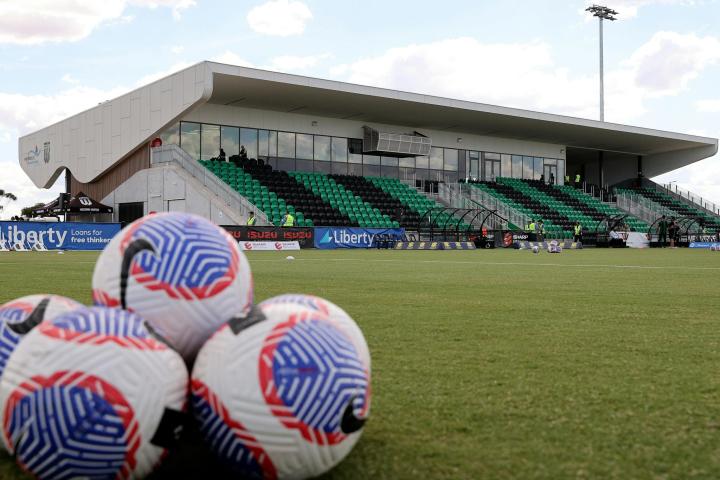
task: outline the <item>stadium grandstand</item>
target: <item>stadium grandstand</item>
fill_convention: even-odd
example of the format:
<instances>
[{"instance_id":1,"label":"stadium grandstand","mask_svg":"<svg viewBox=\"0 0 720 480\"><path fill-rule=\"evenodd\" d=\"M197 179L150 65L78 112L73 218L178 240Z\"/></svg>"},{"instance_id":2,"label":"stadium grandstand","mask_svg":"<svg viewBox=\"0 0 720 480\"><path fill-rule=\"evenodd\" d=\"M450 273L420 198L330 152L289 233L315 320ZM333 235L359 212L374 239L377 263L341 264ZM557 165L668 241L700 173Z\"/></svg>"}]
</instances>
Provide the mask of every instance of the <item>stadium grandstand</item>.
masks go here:
<instances>
[{"instance_id":1,"label":"stadium grandstand","mask_svg":"<svg viewBox=\"0 0 720 480\"><path fill-rule=\"evenodd\" d=\"M720 211L650 181L653 177L714 155L719 147L716 139L429 96L208 62L202 62L19 139L19 163L37 187L50 188L64 171L67 193L82 193L114 208L114 219L126 224L150 212L181 211L196 213L224 225L245 225L250 212L256 212L258 225L280 225L284 214L290 212L299 227L341 226L469 231L482 225L521 231L533 220L543 219L547 237L569 238L577 222L587 229L616 220L630 231L647 232L661 214L693 219L693 229L720 232ZM493 221L469 214L469 210L491 212ZM479 217L488 224L476 224Z\"/></svg>"}]
</instances>

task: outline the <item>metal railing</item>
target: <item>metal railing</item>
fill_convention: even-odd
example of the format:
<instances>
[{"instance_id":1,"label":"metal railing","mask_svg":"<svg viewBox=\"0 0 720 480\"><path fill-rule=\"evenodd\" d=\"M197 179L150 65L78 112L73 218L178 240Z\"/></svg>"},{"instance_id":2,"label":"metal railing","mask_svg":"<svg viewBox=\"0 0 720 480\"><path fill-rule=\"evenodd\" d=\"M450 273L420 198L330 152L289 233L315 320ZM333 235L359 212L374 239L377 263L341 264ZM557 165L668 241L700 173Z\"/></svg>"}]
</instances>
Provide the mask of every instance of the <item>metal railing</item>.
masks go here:
<instances>
[{"instance_id":1,"label":"metal railing","mask_svg":"<svg viewBox=\"0 0 720 480\"><path fill-rule=\"evenodd\" d=\"M618 208L644 221L649 225L653 223L664 214L668 217L678 216L677 214L668 208L657 203L641 195L635 193L624 191L616 191L616 204Z\"/></svg>"},{"instance_id":2,"label":"metal railing","mask_svg":"<svg viewBox=\"0 0 720 480\"><path fill-rule=\"evenodd\" d=\"M250 202L217 176L194 159L186 152L176 145L167 145L159 147L151 148L151 165L171 164L176 165L185 171L216 195L219 200L232 211L237 213L243 218L247 218L251 211L255 212L257 220L257 225L272 225L265 213L259 208Z\"/></svg>"},{"instance_id":3,"label":"metal railing","mask_svg":"<svg viewBox=\"0 0 720 480\"><path fill-rule=\"evenodd\" d=\"M681 188L676 184L671 183L667 184L656 184L659 189L660 190L673 196L690 203L692 206L701 208L715 215L720 215L720 206L697 194Z\"/></svg>"},{"instance_id":4,"label":"metal railing","mask_svg":"<svg viewBox=\"0 0 720 480\"><path fill-rule=\"evenodd\" d=\"M478 203L484 207L491 210L495 210L497 214L505 218L519 229L523 229L525 225L529 224L531 220L530 216L523 213L508 205L497 198L481 189L468 184L452 184L452 188L457 188L462 195L466 196L473 201Z\"/></svg>"},{"instance_id":5,"label":"metal railing","mask_svg":"<svg viewBox=\"0 0 720 480\"><path fill-rule=\"evenodd\" d=\"M450 207L458 209L471 210L486 210L490 212L496 212L496 209L488 207L470 198L461 191L460 184L452 184L440 183L438 190L438 198ZM497 230L505 230L509 229L507 219L502 217L499 213L496 215L491 215L486 218L473 218L472 222L476 222L478 224L473 226L481 226L482 221L485 221L484 226L490 229Z\"/></svg>"}]
</instances>

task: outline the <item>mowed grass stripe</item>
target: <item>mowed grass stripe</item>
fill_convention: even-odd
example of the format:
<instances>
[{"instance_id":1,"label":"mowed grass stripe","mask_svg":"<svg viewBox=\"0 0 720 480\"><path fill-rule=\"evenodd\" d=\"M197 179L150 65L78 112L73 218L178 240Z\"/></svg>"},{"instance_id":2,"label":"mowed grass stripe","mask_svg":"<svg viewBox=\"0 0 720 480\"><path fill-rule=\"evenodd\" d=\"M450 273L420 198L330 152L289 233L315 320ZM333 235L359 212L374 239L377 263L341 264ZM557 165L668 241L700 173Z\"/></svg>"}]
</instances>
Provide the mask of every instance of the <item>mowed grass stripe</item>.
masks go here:
<instances>
[{"instance_id":1,"label":"mowed grass stripe","mask_svg":"<svg viewBox=\"0 0 720 480\"><path fill-rule=\"evenodd\" d=\"M326 478L523 478L720 478L720 290L715 270L720 269L720 255L714 252L681 250L586 250L553 255L503 250L454 252L303 251L290 253L300 261L285 261L288 252L251 253L248 257L254 270L257 300L289 291L322 295L346 309L363 328L373 355L373 399L371 419L360 442L346 461ZM93 253L69 253L65 255L24 254L17 264L0 266L0 301L43 290L68 295L89 303ZM21 478L9 459L0 464L0 478Z\"/></svg>"}]
</instances>

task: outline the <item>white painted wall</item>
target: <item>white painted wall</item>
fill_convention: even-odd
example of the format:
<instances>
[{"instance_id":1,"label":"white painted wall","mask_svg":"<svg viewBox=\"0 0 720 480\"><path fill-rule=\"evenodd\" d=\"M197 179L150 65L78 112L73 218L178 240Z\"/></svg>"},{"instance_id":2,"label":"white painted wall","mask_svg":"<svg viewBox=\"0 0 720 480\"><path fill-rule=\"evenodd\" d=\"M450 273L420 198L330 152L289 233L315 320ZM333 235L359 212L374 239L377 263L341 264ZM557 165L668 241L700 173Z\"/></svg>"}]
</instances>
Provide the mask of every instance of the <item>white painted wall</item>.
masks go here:
<instances>
[{"instance_id":1,"label":"white painted wall","mask_svg":"<svg viewBox=\"0 0 720 480\"><path fill-rule=\"evenodd\" d=\"M101 202L114 208L114 220L118 222L119 203L144 202L144 214L153 211L157 212L178 211L196 214L208 219L219 225L240 225L245 223L246 219L241 217L237 212L232 212L211 192L203 185L181 169L170 165L165 165L142 170L136 173L121 185L113 192L102 200Z\"/></svg>"},{"instance_id":2,"label":"white painted wall","mask_svg":"<svg viewBox=\"0 0 720 480\"><path fill-rule=\"evenodd\" d=\"M194 106L210 97L212 84L210 70L207 63L200 63L52 125L20 138L19 143L19 157L21 166L36 186L50 188L63 168L67 167L79 181L87 183L92 181L105 171L122 160L138 146L152 138L167 125ZM42 151L45 142L49 142L49 161L45 163ZM41 151L38 156L33 155L36 146Z\"/></svg>"}]
</instances>

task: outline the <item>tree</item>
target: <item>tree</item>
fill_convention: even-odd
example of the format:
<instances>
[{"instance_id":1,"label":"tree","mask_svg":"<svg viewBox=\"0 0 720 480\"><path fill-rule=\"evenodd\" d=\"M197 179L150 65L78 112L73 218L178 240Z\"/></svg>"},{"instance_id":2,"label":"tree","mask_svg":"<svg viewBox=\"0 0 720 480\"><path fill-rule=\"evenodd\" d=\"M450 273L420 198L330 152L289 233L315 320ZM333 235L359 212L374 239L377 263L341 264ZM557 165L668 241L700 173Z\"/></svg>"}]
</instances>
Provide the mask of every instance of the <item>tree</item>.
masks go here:
<instances>
[{"instance_id":1,"label":"tree","mask_svg":"<svg viewBox=\"0 0 720 480\"><path fill-rule=\"evenodd\" d=\"M32 211L37 208L41 207L45 204L41 202L40 202L31 206L23 208L21 211L21 215L25 217L29 217L32 216Z\"/></svg>"},{"instance_id":2,"label":"tree","mask_svg":"<svg viewBox=\"0 0 720 480\"><path fill-rule=\"evenodd\" d=\"M2 211L6 205L13 201L17 201L17 197L14 194L10 192L6 192L4 189L0 189L0 211Z\"/></svg>"}]
</instances>

